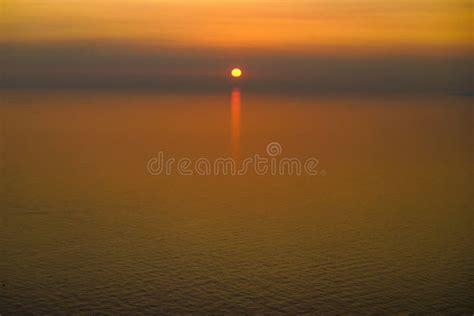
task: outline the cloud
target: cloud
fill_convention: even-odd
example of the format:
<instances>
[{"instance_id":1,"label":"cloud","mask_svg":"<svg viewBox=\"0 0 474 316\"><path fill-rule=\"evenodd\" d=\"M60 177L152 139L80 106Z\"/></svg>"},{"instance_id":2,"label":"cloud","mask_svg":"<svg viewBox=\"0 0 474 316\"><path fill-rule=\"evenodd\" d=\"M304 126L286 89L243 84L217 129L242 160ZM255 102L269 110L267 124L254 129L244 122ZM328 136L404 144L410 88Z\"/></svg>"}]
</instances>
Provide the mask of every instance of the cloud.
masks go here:
<instances>
[{"instance_id":1,"label":"cloud","mask_svg":"<svg viewBox=\"0 0 474 316\"><path fill-rule=\"evenodd\" d=\"M382 54L370 55L359 54L355 55L310 54L269 51L248 51L240 54L217 50L175 49L142 47L108 43L84 42L33 44L0 44L0 66L2 73L0 80L0 87L5 88L132 88L220 90L229 86L229 71L234 66L242 67L246 74L241 85L257 90L325 92L398 93L406 92L419 93L470 93L469 77L472 60L470 56L455 55L441 56L419 56Z\"/></svg>"}]
</instances>

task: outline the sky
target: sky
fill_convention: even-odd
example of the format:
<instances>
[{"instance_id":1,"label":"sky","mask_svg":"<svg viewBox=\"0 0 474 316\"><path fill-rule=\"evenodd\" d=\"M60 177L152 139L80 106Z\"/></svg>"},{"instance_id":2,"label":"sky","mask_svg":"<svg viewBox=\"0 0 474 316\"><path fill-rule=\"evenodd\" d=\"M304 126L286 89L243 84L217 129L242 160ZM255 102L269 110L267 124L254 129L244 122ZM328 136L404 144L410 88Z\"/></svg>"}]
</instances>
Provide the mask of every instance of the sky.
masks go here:
<instances>
[{"instance_id":1,"label":"sky","mask_svg":"<svg viewBox=\"0 0 474 316\"><path fill-rule=\"evenodd\" d=\"M0 86L56 85L61 83L67 85L155 86L192 85L196 78L202 79L199 84L214 85L226 78L229 66L243 67L247 82L262 86L301 84L310 88L312 82L334 88L352 86L356 89L380 85L380 77L392 80L386 88L399 89L425 86L422 77L426 77L426 86L434 90L444 87L448 90L462 90L466 88L466 67L470 62L472 47L471 24L472 6L469 0L283 0L277 1L261 0L68 0L0 0L0 61L4 73L0 82Z\"/></svg>"}]
</instances>

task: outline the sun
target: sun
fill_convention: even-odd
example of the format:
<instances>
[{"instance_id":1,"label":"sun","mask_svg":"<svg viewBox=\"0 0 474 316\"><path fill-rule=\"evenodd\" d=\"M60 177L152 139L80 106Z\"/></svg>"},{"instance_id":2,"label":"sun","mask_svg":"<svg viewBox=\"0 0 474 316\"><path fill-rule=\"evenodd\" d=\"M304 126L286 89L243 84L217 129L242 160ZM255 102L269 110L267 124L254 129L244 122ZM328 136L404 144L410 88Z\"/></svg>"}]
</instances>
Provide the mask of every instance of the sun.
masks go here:
<instances>
[{"instance_id":1,"label":"sun","mask_svg":"<svg viewBox=\"0 0 474 316\"><path fill-rule=\"evenodd\" d=\"M232 69L231 73L232 77L237 78L241 77L242 76L242 72L241 69L237 68L233 68L235 69Z\"/></svg>"}]
</instances>

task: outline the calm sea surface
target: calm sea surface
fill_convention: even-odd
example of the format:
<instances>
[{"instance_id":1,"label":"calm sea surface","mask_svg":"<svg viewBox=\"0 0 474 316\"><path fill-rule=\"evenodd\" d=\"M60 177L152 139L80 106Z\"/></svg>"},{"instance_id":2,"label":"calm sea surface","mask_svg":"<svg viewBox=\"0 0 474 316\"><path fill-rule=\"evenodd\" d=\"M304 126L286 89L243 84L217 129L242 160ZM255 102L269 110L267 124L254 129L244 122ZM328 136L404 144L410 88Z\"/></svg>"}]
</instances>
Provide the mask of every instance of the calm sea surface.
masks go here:
<instances>
[{"instance_id":1,"label":"calm sea surface","mask_svg":"<svg viewBox=\"0 0 474 316\"><path fill-rule=\"evenodd\" d=\"M432 312L473 314L474 254L472 98L373 97L294 97L233 91L214 94L181 94L150 92L43 92L33 91L1 92L0 161L0 314L5 315L23 313L189 313L361 313ZM268 157L266 146L277 141L282 148L278 158L293 157L302 160L313 157L318 159L318 175L259 176L252 172L241 176L181 176L177 174L152 176L147 171L147 161L162 151L166 157L213 160L223 156L239 160L259 154Z\"/></svg>"}]
</instances>

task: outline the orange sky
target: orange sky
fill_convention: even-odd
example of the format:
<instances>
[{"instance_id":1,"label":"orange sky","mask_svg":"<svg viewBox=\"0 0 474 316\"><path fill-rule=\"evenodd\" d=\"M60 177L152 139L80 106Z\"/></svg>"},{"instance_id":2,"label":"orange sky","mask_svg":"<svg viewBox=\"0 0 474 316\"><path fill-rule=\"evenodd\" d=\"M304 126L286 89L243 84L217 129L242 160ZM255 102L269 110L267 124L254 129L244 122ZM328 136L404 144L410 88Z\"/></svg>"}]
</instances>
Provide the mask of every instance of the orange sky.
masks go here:
<instances>
[{"instance_id":1,"label":"orange sky","mask_svg":"<svg viewBox=\"0 0 474 316\"><path fill-rule=\"evenodd\" d=\"M464 51L470 47L470 1L460 0L288 0L273 1L265 0L222 0L218 1L202 0L70 0L66 1L52 0L3 0L0 9L1 42L53 42L94 40L113 41L170 47L222 48L227 49L284 49L304 51L333 50L345 51L349 48L367 51L380 49L412 51Z\"/></svg>"}]
</instances>

